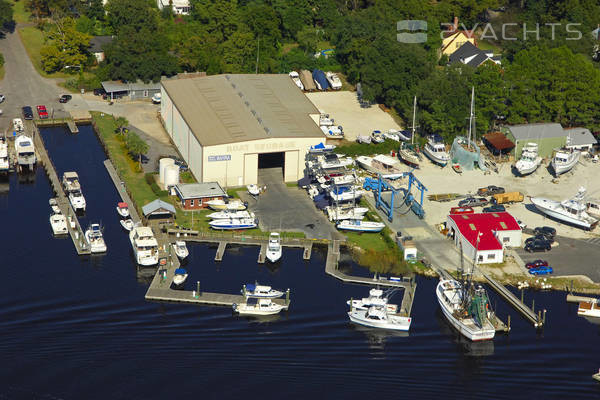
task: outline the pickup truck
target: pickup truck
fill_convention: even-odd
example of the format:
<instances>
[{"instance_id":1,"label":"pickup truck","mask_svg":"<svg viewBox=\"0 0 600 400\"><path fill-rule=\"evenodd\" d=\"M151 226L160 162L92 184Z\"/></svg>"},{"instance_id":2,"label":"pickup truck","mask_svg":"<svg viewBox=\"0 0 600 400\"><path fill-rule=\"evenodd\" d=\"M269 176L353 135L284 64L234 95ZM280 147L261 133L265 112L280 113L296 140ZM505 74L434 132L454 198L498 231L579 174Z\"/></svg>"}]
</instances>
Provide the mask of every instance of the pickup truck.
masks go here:
<instances>
[{"instance_id":1,"label":"pickup truck","mask_svg":"<svg viewBox=\"0 0 600 400\"><path fill-rule=\"evenodd\" d=\"M459 207L475 207L484 206L488 204L488 200L482 197L469 197L460 201L458 204Z\"/></svg>"}]
</instances>

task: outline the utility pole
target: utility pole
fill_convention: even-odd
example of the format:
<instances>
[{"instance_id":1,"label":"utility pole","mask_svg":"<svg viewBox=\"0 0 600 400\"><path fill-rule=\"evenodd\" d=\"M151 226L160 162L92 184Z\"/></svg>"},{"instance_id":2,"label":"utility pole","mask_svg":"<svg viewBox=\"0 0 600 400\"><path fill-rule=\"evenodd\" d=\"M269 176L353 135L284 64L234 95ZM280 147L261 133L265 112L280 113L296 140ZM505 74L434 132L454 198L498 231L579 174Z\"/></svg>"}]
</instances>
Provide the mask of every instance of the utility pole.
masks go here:
<instances>
[{"instance_id":1,"label":"utility pole","mask_svg":"<svg viewBox=\"0 0 600 400\"><path fill-rule=\"evenodd\" d=\"M257 54L256 65L255 74L258 74L259 55L260 49L260 36L257 40Z\"/></svg>"}]
</instances>

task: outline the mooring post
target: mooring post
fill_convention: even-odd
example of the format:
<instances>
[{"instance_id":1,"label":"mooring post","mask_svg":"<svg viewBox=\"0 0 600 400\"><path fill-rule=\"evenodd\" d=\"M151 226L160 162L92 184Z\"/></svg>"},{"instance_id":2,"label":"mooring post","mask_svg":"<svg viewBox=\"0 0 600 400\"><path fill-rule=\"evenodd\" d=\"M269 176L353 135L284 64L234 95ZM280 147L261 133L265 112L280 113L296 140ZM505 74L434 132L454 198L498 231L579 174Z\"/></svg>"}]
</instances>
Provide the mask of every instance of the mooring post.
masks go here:
<instances>
[{"instance_id":1,"label":"mooring post","mask_svg":"<svg viewBox=\"0 0 600 400\"><path fill-rule=\"evenodd\" d=\"M286 306L289 305L290 291L289 287L286 291Z\"/></svg>"},{"instance_id":2,"label":"mooring post","mask_svg":"<svg viewBox=\"0 0 600 400\"><path fill-rule=\"evenodd\" d=\"M521 289L521 303L523 303L524 299L524 289Z\"/></svg>"},{"instance_id":3,"label":"mooring post","mask_svg":"<svg viewBox=\"0 0 600 400\"><path fill-rule=\"evenodd\" d=\"M353 309L353 298L351 298L350 301L350 310L352 313Z\"/></svg>"},{"instance_id":4,"label":"mooring post","mask_svg":"<svg viewBox=\"0 0 600 400\"><path fill-rule=\"evenodd\" d=\"M508 331L510 331L511 327L511 316L509 313L507 320L508 327Z\"/></svg>"},{"instance_id":5,"label":"mooring post","mask_svg":"<svg viewBox=\"0 0 600 400\"><path fill-rule=\"evenodd\" d=\"M535 299L533 299L532 302L532 310L535 314Z\"/></svg>"},{"instance_id":6,"label":"mooring post","mask_svg":"<svg viewBox=\"0 0 600 400\"><path fill-rule=\"evenodd\" d=\"M196 289L197 296L200 296L200 281L197 281L197 291Z\"/></svg>"},{"instance_id":7,"label":"mooring post","mask_svg":"<svg viewBox=\"0 0 600 400\"><path fill-rule=\"evenodd\" d=\"M244 284L243 286L242 293L245 298L246 296L246 285Z\"/></svg>"},{"instance_id":8,"label":"mooring post","mask_svg":"<svg viewBox=\"0 0 600 400\"><path fill-rule=\"evenodd\" d=\"M545 308L543 311L543 322L544 326L546 322L546 314L547 310Z\"/></svg>"}]
</instances>

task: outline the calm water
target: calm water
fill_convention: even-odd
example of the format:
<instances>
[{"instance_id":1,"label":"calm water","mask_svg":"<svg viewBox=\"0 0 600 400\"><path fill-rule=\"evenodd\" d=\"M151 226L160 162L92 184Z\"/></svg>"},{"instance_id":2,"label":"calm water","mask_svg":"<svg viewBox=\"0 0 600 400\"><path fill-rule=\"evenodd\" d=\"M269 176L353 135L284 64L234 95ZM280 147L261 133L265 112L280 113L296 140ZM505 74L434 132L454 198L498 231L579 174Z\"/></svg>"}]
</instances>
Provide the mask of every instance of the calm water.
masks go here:
<instances>
[{"instance_id":1,"label":"calm water","mask_svg":"<svg viewBox=\"0 0 600 400\"><path fill-rule=\"evenodd\" d=\"M600 398L600 387L590 377L600 366L600 327L576 316L576 307L566 303L564 293L526 293L527 298L549 309L547 328L540 334L514 312L495 299L499 315L512 314L513 333L499 336L492 342L474 345L460 341L441 316L434 295L435 279L418 279L411 332L406 335L364 330L347 322L345 299L366 296L367 287L343 284L324 274L324 253L315 250L311 262L302 261L301 250L285 250L283 260L275 266L256 264L258 248L229 248L221 264L213 262L215 247L192 245L186 268L190 271L189 290L199 279L204 290L236 293L244 283L256 280L292 290L291 311L269 321L234 317L229 309L145 302L144 295L153 272L136 269L126 235L119 225L115 207L118 197L102 164L105 157L90 127L80 127L80 134L72 137L62 129L45 129L44 137L59 174L70 169L78 171L89 208L81 222L84 227L91 222L102 222L109 250L105 256L79 258L69 239L53 239L48 221L51 190L43 169L39 168L32 183L21 183L16 175L9 177L10 194L0 194L3 260L0 314L0 399L110 399L209 398L258 397L265 399L375 398ZM360 270L348 260L344 267Z\"/></svg>"}]
</instances>

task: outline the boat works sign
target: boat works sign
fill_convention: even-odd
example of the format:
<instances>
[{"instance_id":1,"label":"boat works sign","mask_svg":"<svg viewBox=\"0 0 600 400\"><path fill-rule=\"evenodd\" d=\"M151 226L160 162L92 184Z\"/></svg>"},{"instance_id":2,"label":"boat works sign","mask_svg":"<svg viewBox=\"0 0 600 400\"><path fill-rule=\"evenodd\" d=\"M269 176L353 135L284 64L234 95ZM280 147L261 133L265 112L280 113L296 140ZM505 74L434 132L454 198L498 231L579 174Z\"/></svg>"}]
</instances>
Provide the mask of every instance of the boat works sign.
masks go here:
<instances>
[{"instance_id":1,"label":"boat works sign","mask_svg":"<svg viewBox=\"0 0 600 400\"><path fill-rule=\"evenodd\" d=\"M208 162L223 161L230 161L231 159L231 155L217 155L215 156L208 156Z\"/></svg>"}]
</instances>

